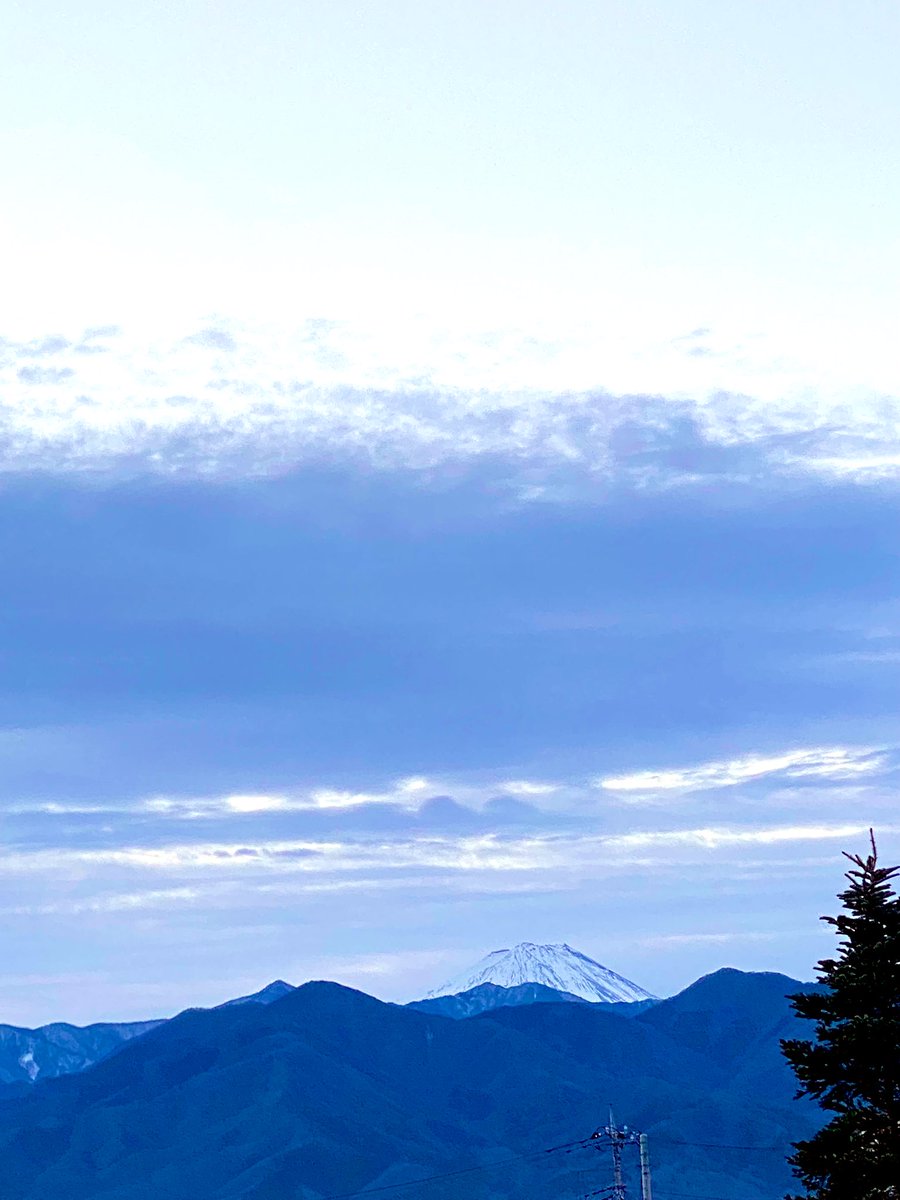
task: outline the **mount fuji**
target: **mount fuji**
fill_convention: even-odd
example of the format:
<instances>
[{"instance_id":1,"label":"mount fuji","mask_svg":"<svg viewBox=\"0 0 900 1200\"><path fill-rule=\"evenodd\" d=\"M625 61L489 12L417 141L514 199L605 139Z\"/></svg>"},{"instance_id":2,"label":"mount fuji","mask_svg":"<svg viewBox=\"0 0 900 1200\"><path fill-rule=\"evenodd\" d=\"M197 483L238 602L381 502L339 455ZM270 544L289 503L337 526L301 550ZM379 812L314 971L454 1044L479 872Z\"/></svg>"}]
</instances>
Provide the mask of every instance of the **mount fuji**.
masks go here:
<instances>
[{"instance_id":1,"label":"mount fuji","mask_svg":"<svg viewBox=\"0 0 900 1200\"><path fill-rule=\"evenodd\" d=\"M475 965L428 993L426 1000L463 993L484 984L491 984L505 988L515 988L525 984L539 984L590 1002L628 1002L654 1000L654 996L643 988L566 944L536 944L525 942L513 947L495 950Z\"/></svg>"}]
</instances>

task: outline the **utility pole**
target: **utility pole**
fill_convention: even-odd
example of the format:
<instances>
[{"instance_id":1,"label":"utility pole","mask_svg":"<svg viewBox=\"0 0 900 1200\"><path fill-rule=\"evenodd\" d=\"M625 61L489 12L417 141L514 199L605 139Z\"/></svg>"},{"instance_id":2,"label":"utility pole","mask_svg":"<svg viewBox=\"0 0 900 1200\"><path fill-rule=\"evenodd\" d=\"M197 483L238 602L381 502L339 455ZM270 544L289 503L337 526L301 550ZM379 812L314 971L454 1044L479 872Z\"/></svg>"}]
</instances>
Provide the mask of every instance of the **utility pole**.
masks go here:
<instances>
[{"instance_id":1,"label":"utility pole","mask_svg":"<svg viewBox=\"0 0 900 1200\"><path fill-rule=\"evenodd\" d=\"M651 1178L648 1143L648 1139L646 1134L642 1133L639 1136L639 1143L641 1178L641 1194L642 1200L652 1200Z\"/></svg>"},{"instance_id":2,"label":"utility pole","mask_svg":"<svg viewBox=\"0 0 900 1200\"><path fill-rule=\"evenodd\" d=\"M609 1115L609 1123L606 1130L607 1134L610 1139L613 1160L614 1182L613 1200L625 1200L625 1188L622 1169L622 1149L625 1138L625 1132L618 1129L615 1123L612 1107L610 1104Z\"/></svg>"},{"instance_id":3,"label":"utility pole","mask_svg":"<svg viewBox=\"0 0 900 1200\"><path fill-rule=\"evenodd\" d=\"M623 1169L623 1151L625 1146L637 1146L639 1150L641 1183L641 1200L652 1200L649 1154L647 1135L629 1130L627 1126L620 1128L616 1124L612 1108L610 1105L608 1125L596 1130L591 1139L602 1140L610 1145L613 1162L613 1187L602 1190L613 1200L626 1200L626 1191Z\"/></svg>"}]
</instances>

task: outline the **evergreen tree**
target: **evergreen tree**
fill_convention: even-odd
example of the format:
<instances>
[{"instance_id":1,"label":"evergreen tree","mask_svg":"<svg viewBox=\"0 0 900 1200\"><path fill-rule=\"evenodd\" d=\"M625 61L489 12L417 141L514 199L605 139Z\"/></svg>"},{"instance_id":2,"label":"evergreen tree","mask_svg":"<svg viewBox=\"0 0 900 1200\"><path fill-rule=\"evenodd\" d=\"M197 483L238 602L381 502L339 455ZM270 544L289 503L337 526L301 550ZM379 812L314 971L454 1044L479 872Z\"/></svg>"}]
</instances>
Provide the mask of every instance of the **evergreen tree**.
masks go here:
<instances>
[{"instance_id":1,"label":"evergreen tree","mask_svg":"<svg viewBox=\"0 0 900 1200\"><path fill-rule=\"evenodd\" d=\"M850 885L840 895L844 910L839 916L821 918L835 927L840 939L837 956L818 963L820 990L789 997L799 1016L816 1022L814 1040L782 1040L782 1050L801 1084L798 1096L810 1095L827 1111L836 1114L812 1139L797 1143L790 1161L808 1196L817 1200L900 1200L900 901L892 882L900 872L900 867L879 867L874 836L870 830L871 854L865 858L844 853L854 866L846 875Z\"/></svg>"}]
</instances>

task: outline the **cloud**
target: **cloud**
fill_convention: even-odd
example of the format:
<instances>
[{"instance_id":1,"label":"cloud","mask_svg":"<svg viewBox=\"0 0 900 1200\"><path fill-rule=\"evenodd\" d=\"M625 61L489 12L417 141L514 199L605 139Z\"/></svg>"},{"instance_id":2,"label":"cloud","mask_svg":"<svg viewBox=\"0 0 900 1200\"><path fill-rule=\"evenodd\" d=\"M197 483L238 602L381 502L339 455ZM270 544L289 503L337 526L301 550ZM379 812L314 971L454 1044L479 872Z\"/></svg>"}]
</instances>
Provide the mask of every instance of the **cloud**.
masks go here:
<instances>
[{"instance_id":1,"label":"cloud","mask_svg":"<svg viewBox=\"0 0 900 1200\"><path fill-rule=\"evenodd\" d=\"M482 832L500 832L506 828L564 831L573 822L631 820L642 806L649 812L675 800L680 812L705 811L704 793L739 788L746 812L762 807L800 815L810 806L878 806L891 800L891 781L897 769L896 752L885 748L828 746L761 753L666 770L642 770L596 778L577 776L549 781L531 778L507 779L502 772L483 772L461 776L407 776L376 786L351 788L329 785L311 785L275 792L248 790L201 796L160 795L131 799L12 800L0 806L6 817L44 818L48 838L56 819L84 817L83 829L114 818L122 825L160 832L171 823L198 822L229 828L320 832L326 829L386 834L440 827L445 819L454 831L463 819ZM598 806L598 793L623 802L620 807Z\"/></svg>"},{"instance_id":2,"label":"cloud","mask_svg":"<svg viewBox=\"0 0 900 1200\"><path fill-rule=\"evenodd\" d=\"M649 936L635 939L635 944L651 949L660 950L672 949L677 950L687 946L724 945L747 942L769 942L785 936L785 932L743 931L732 931L728 932L698 932Z\"/></svg>"},{"instance_id":3,"label":"cloud","mask_svg":"<svg viewBox=\"0 0 900 1200\"><path fill-rule=\"evenodd\" d=\"M780 825L760 827L708 827L637 831L619 834L533 834L509 836L486 832L454 836L445 834L378 840L373 838L186 842L159 846L131 845L97 848L54 847L37 849L13 849L0 854L0 874L56 873L87 868L95 872L110 868L157 873L195 873L220 872L260 875L300 873L334 875L376 870L393 873L440 870L454 873L531 872L574 868L591 871L600 866L621 867L646 861L643 851L700 850L704 852L751 845L774 846L785 843L850 840L867 834L867 823ZM881 825L882 832L895 833L895 826Z\"/></svg>"},{"instance_id":4,"label":"cloud","mask_svg":"<svg viewBox=\"0 0 900 1200\"><path fill-rule=\"evenodd\" d=\"M40 358L59 355L72 348L72 343L64 337L57 335L46 335L18 345L11 343L5 343L7 347L15 348L23 358Z\"/></svg>"},{"instance_id":5,"label":"cloud","mask_svg":"<svg viewBox=\"0 0 900 1200\"><path fill-rule=\"evenodd\" d=\"M237 349L237 343L234 337L226 330L214 328L206 328L185 338L186 343L224 351L233 351Z\"/></svg>"},{"instance_id":6,"label":"cloud","mask_svg":"<svg viewBox=\"0 0 900 1200\"><path fill-rule=\"evenodd\" d=\"M811 893L821 912L823 882L829 897L842 869L840 851L864 847L871 823L888 862L897 846L896 797L891 791L895 753L834 746L745 756L681 769L682 779L700 779L695 802L684 789L659 793L679 800L673 807L601 803L607 793L588 777L544 780L526 770L468 773L460 780L408 773L351 787L279 789L225 788L217 796L112 800L108 806L92 803L12 805L5 812L6 845L0 851L0 910L10 920L39 923L49 931L94 918L114 935L136 923L167 945L204 921L213 930L261 916L310 947L309 931L326 921L348 933L338 944L342 950L371 949L373 943L353 930L395 928L399 911L465 928L481 912L494 929L491 938L542 938L551 912L559 935L577 937L579 915L601 901L627 911L635 936L676 935L711 952L744 923L756 931L779 928L764 880L777 876L781 888ZM707 800L710 775L741 783L742 806L725 816L719 804L711 816ZM725 895L721 927L710 927L698 895ZM660 903L678 913L679 923L659 925ZM326 790L333 794L330 807L314 799ZM291 977L288 968L272 967L271 973ZM837 794L823 799L822 781ZM611 778L641 778L641 771Z\"/></svg>"},{"instance_id":7,"label":"cloud","mask_svg":"<svg viewBox=\"0 0 900 1200\"><path fill-rule=\"evenodd\" d=\"M322 977L330 979L385 977L390 978L400 971L412 968L432 969L442 965L454 957L453 952L429 949L425 950L395 951L349 956L328 956L304 964L307 971L315 977L320 973Z\"/></svg>"},{"instance_id":8,"label":"cloud","mask_svg":"<svg viewBox=\"0 0 900 1200\"><path fill-rule=\"evenodd\" d=\"M289 803L283 796L277 796L249 794L247 795L231 795L224 798L224 803L233 813L254 813L284 810Z\"/></svg>"},{"instance_id":9,"label":"cloud","mask_svg":"<svg viewBox=\"0 0 900 1200\"><path fill-rule=\"evenodd\" d=\"M141 890L122 893L106 893L83 899L69 897L62 901L36 904L7 906L0 909L4 915L16 916L81 915L87 914L123 912L162 907L167 908L177 904L193 904L202 893L197 887L177 887L173 888Z\"/></svg>"},{"instance_id":10,"label":"cloud","mask_svg":"<svg viewBox=\"0 0 900 1200\"><path fill-rule=\"evenodd\" d=\"M336 813L382 806L417 814L432 807L436 800L449 800L474 814L496 804L497 794L536 801L567 791L569 795L585 790L579 783L564 790L563 785L535 780L502 780L496 783L489 777L480 783L415 776L399 779L387 787L364 790L324 786L316 786L288 794L248 793L201 797L175 797L159 796L118 806L115 802L106 805L40 802L29 806L9 806L8 812L35 812L64 814L109 812L148 813L161 818L184 819L215 819L227 815L293 814L317 812ZM538 810L524 805L519 814L527 810L536 815Z\"/></svg>"},{"instance_id":11,"label":"cloud","mask_svg":"<svg viewBox=\"0 0 900 1200\"><path fill-rule=\"evenodd\" d=\"M684 351L697 341L632 344L595 329L544 340L523 331L440 331L415 321L391 329L311 320L291 328L210 325L153 336L94 329L72 339L54 334L0 347L2 470L62 472L125 470L208 478L272 475L324 458L348 460L380 469L438 470L453 465L500 464L519 498L565 498L571 486L689 487L711 477L747 483L774 476L862 480L900 477L900 399L873 387L833 385L828 376L797 367L786 373L774 368L764 339L751 350L721 340L702 358ZM34 358L54 357L52 369L34 366ZM703 330L704 346L716 336Z\"/></svg>"},{"instance_id":12,"label":"cloud","mask_svg":"<svg viewBox=\"0 0 900 1200\"><path fill-rule=\"evenodd\" d=\"M844 651L820 656L812 661L814 665L823 665L847 663L855 663L892 666L900 664L900 649L893 649L889 650L872 650Z\"/></svg>"},{"instance_id":13,"label":"cloud","mask_svg":"<svg viewBox=\"0 0 900 1200\"><path fill-rule=\"evenodd\" d=\"M423 777L400 779L389 789L367 791L326 787L316 787L291 794L250 793L207 797L154 797L139 804L126 806L126 811L134 811L138 808L165 817L196 819L220 817L224 814L298 813L316 811L342 811L377 805L392 806L412 811L418 811L440 788Z\"/></svg>"},{"instance_id":14,"label":"cloud","mask_svg":"<svg viewBox=\"0 0 900 1200\"><path fill-rule=\"evenodd\" d=\"M900 453L872 453L861 455L825 456L809 458L809 467L825 475L862 481L875 481L883 479L895 479L900 473Z\"/></svg>"},{"instance_id":15,"label":"cloud","mask_svg":"<svg viewBox=\"0 0 900 1200\"><path fill-rule=\"evenodd\" d=\"M559 844L554 839L530 838L504 839L489 833L457 838L438 836L386 841L278 840L262 842L197 842L153 846L129 845L99 849L58 847L0 853L0 872L29 873L83 867L98 869L107 867L154 872L256 871L265 873L358 871L378 868L393 871L421 868L436 868L457 871L491 871L528 870L553 865L559 858Z\"/></svg>"},{"instance_id":16,"label":"cloud","mask_svg":"<svg viewBox=\"0 0 900 1200\"><path fill-rule=\"evenodd\" d=\"M884 752L867 748L849 748L841 746L792 750L772 755L756 755L702 764L694 767L654 771L647 770L625 775L601 778L596 781L596 787L632 798L642 798L671 793L685 793L736 786L772 775L779 775L789 779L809 778L839 780L856 778L876 773L884 767L887 761Z\"/></svg>"},{"instance_id":17,"label":"cloud","mask_svg":"<svg viewBox=\"0 0 900 1200\"><path fill-rule=\"evenodd\" d=\"M498 785L498 790L516 797L526 796L535 797L553 794L559 790L559 785L555 784L525 780L504 781Z\"/></svg>"},{"instance_id":18,"label":"cloud","mask_svg":"<svg viewBox=\"0 0 900 1200\"><path fill-rule=\"evenodd\" d=\"M869 830L866 824L845 824L782 825L760 828L739 828L713 827L658 831L645 831L630 833L607 839L605 843L608 847L626 850L689 847L698 847L710 851L733 846L758 845L775 845L784 843L844 839L848 840L865 836ZM893 827L887 827L886 832L894 832Z\"/></svg>"},{"instance_id":19,"label":"cloud","mask_svg":"<svg viewBox=\"0 0 900 1200\"><path fill-rule=\"evenodd\" d=\"M21 381L28 384L57 384L73 377L75 373L73 369L68 367L59 368L32 366L23 366L18 369L17 378Z\"/></svg>"}]
</instances>

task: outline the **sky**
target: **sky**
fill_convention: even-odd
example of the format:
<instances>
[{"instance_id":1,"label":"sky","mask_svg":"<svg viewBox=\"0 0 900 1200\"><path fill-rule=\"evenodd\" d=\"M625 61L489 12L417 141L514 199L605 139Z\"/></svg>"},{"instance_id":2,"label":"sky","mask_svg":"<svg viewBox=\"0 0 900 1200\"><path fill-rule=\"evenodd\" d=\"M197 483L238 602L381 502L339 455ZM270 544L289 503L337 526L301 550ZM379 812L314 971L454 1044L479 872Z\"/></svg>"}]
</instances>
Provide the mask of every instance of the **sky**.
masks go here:
<instances>
[{"instance_id":1,"label":"sky","mask_svg":"<svg viewBox=\"0 0 900 1200\"><path fill-rule=\"evenodd\" d=\"M246 993L274 979L332 978L391 1000L413 999L498 946L565 941L662 996L723 965L808 977L833 944L818 915L834 911L847 851L863 851L872 825L885 859L900 860L900 538L900 236L898 10L892 2L521 0L112 3L12 3L0 69L0 597L0 898L4 935L0 1022L137 1020Z\"/></svg>"}]
</instances>

